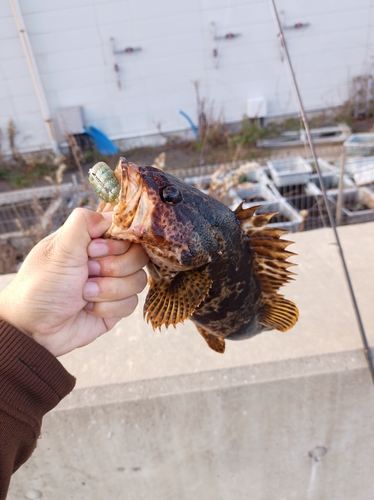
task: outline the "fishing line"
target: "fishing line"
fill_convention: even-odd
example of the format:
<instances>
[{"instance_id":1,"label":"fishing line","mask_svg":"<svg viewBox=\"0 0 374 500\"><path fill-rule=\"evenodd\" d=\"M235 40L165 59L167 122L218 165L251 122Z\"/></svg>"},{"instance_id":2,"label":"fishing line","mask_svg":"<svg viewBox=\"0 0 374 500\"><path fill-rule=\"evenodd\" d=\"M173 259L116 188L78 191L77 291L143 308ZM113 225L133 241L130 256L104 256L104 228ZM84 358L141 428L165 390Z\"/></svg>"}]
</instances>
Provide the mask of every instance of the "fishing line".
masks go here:
<instances>
[{"instance_id":1,"label":"fishing line","mask_svg":"<svg viewBox=\"0 0 374 500\"><path fill-rule=\"evenodd\" d=\"M372 354L370 348L365 331L353 288L348 269L332 212L327 196L326 188L324 184L313 141L310 133L309 124L305 114L305 110L288 50L278 12L275 4L275 0L270 0L272 4L274 11L279 31L279 36L282 44L291 75L294 88L296 92L298 102L308 141L316 167L325 205L338 248L350 294L363 344L363 348L370 372L373 384L374 384L374 366Z\"/></svg>"}]
</instances>

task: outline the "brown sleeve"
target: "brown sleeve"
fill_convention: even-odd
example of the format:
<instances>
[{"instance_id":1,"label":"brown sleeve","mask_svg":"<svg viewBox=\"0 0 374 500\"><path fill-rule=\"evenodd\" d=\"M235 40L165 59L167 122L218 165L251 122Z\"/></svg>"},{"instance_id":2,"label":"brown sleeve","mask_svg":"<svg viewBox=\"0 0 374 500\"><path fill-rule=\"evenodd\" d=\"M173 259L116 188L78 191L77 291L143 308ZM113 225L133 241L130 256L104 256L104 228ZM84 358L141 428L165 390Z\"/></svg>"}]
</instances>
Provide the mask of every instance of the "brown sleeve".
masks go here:
<instances>
[{"instance_id":1,"label":"brown sleeve","mask_svg":"<svg viewBox=\"0 0 374 500\"><path fill-rule=\"evenodd\" d=\"M56 358L52 354L29 337L4 321L0 320L0 500L5 500L9 484L11 474L16 470L29 458L36 446L36 442L39 436L43 416L58 404L73 388L75 384L75 378L68 373Z\"/></svg>"}]
</instances>

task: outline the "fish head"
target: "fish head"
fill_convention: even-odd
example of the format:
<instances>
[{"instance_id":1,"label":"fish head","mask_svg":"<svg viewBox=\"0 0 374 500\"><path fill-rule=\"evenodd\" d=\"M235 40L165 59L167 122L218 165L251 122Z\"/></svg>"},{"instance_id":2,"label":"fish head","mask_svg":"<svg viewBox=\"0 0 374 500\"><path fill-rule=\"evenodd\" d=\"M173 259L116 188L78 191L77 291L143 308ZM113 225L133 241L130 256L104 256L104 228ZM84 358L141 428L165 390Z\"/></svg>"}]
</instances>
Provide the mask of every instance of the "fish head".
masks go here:
<instances>
[{"instance_id":1,"label":"fish head","mask_svg":"<svg viewBox=\"0 0 374 500\"><path fill-rule=\"evenodd\" d=\"M200 267L210 262L214 253L218 251L218 243L214 232L211 218L217 211L211 205L221 204L175 177L152 166L139 166L121 158L115 171L116 178L120 184L120 192L118 202L113 208L114 212L112 225L107 234L110 238L125 239L141 244L153 263L161 268L176 272Z\"/></svg>"}]
</instances>

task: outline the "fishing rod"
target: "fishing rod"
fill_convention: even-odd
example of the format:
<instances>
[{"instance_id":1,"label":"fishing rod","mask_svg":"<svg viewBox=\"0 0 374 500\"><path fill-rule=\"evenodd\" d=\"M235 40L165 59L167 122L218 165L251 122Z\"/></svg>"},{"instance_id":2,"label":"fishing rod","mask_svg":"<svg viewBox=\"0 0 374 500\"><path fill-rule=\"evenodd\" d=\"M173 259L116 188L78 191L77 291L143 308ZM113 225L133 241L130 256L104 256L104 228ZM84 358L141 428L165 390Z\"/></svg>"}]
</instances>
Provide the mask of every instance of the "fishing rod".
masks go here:
<instances>
[{"instance_id":1,"label":"fishing rod","mask_svg":"<svg viewBox=\"0 0 374 500\"><path fill-rule=\"evenodd\" d=\"M295 89L306 134L316 168L324 200L331 226L332 227L342 263L345 276L347 282L357 321L363 345L365 355L368 365L373 384L374 384L374 365L373 358L367 338L353 288L349 272L344 255L343 250L337 230L335 222L327 196L326 188L323 180L321 171L317 157L313 140L311 135L309 126L301 96L289 54L282 27L276 5L274 0L270 0L272 4L277 22L281 44L284 50L286 58L291 74L293 85Z\"/></svg>"}]
</instances>

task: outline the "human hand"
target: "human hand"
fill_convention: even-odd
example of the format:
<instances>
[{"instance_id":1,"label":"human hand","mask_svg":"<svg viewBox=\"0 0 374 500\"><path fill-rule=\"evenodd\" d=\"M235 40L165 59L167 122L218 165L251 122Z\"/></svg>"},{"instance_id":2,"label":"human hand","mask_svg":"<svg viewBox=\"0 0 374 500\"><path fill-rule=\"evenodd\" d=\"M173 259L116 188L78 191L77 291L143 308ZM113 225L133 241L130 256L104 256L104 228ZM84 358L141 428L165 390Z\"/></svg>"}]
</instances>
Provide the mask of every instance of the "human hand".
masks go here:
<instances>
[{"instance_id":1,"label":"human hand","mask_svg":"<svg viewBox=\"0 0 374 500\"><path fill-rule=\"evenodd\" d=\"M142 268L147 263L148 259L141 246L127 241L120 241L100 238L111 225L111 214L101 214L80 208L74 211L61 228L38 243L31 251L14 279L0 294L0 317L34 339L57 357L74 349L88 344L104 333L108 331L123 317L130 315L137 305L137 294L143 290L147 282L146 274Z\"/></svg>"}]
</instances>

